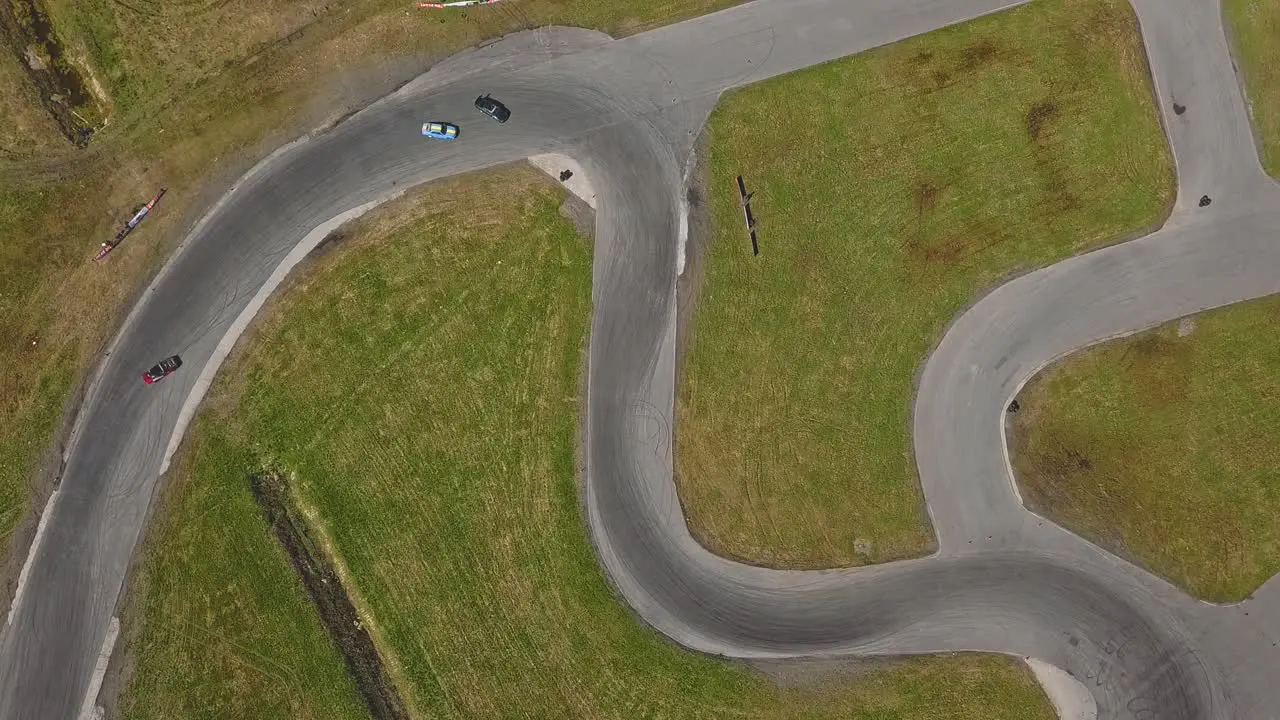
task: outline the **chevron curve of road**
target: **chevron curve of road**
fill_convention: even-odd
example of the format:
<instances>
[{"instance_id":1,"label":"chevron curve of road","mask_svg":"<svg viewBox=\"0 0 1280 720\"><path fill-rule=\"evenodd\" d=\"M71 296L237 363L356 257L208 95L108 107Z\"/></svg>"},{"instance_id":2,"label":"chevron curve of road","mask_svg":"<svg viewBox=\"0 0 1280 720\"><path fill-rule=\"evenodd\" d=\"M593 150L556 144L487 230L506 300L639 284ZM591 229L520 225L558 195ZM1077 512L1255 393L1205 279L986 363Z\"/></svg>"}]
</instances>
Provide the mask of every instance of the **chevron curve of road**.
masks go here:
<instances>
[{"instance_id":1,"label":"chevron curve of road","mask_svg":"<svg viewBox=\"0 0 1280 720\"><path fill-rule=\"evenodd\" d=\"M323 134L287 147L247 175L195 228L134 309L104 362L79 417L63 474L0 641L0 718L68 718L93 705L100 653L117 626L112 615L160 473L210 375L280 273L328 221L362 210L424 181L552 151L576 157L594 183L598 205L588 383L586 494L590 535L613 583L645 622L691 649L742 658L983 650L1037 658L1072 673L1093 694L1101 719L1280 718L1280 579L1274 578L1239 606L1209 606L1029 512L1021 505L1006 458L1002 409L1022 384L1049 361L1083 346L1207 308L1280 292L1280 191L1260 168L1215 0L1135 0L1164 122L1175 154L1180 188L1174 214L1159 232L1027 274L993 291L957 319L925 366L915 407L914 440L920 475L941 550L932 557L858 569L808 572L753 568L714 556L691 539L672 483L671 440L675 355L675 289L684 167L694 137L722 91L1002 9L1008 0L761 0L616 42L593 32L563 29L532 31L459 56ZM184 355L185 369L154 388L139 383L139 371L172 352ZM427 117L459 120L463 135L449 143L425 142L416 128ZM505 126L474 116L471 101L485 91L504 100L514 113Z\"/></svg>"}]
</instances>

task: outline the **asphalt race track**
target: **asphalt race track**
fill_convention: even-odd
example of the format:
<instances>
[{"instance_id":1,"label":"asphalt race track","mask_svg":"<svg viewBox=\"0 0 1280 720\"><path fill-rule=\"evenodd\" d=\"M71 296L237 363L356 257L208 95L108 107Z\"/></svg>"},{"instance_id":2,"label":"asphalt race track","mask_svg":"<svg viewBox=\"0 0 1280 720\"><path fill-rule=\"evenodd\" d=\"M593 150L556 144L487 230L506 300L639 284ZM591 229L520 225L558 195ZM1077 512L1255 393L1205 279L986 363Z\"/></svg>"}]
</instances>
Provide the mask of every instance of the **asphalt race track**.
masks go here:
<instances>
[{"instance_id":1,"label":"asphalt race track","mask_svg":"<svg viewBox=\"0 0 1280 720\"><path fill-rule=\"evenodd\" d=\"M790 573L749 567L715 557L691 540L675 494L670 454L675 352L675 289L684 171L691 141L722 91L1004 8L1005 0L762 0L619 41L579 29L528 32L453 59L324 134L281 151L240 182L193 232L132 313L85 402L45 533L31 554L23 588L0 640L0 718L69 718L93 706L93 672L175 428L182 428L207 379L289 252L325 221L429 180L551 151L578 158L596 188L598 205L588 392L588 521L599 556L625 600L652 626L689 648L736 657L914 653L962 649L1006 652L1041 659L1072 673L1095 696L1100 718L1280 718L1280 581L1275 578L1240 606L1207 605L1023 509L1004 454L1003 408L1023 383L1050 360L1083 346L1204 309L1280 291L1280 192L1260 168L1216 3L1209 0L1135 0L1181 185L1175 212L1163 229L1147 237L1061 262L997 288L956 320L926 365L915 407L915 453L941 551L933 557L853 570ZM184 356L184 369L153 388L140 383L140 371L173 352ZM479 117L470 102L485 91L506 102L514 114L504 126ZM458 121L462 136L449 144L421 139L417 126L426 118Z\"/></svg>"}]
</instances>

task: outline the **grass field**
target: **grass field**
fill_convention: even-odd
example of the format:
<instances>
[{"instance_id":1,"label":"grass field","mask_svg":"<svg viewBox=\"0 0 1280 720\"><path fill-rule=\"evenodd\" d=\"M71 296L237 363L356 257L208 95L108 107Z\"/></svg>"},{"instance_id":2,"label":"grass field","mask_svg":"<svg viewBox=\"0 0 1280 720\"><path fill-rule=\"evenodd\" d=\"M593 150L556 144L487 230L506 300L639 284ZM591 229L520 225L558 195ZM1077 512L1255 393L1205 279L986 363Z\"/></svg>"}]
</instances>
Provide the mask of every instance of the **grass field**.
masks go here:
<instances>
[{"instance_id":1,"label":"grass field","mask_svg":"<svg viewBox=\"0 0 1280 720\"><path fill-rule=\"evenodd\" d=\"M1261 152L1264 169L1273 176L1280 177L1280 4L1267 0L1223 0L1223 9L1227 19L1234 50L1250 103L1254 125L1262 144Z\"/></svg>"},{"instance_id":2,"label":"grass field","mask_svg":"<svg viewBox=\"0 0 1280 720\"><path fill-rule=\"evenodd\" d=\"M135 600L146 619L136 640L138 674L125 700L126 717L197 717L196 707L250 708L280 683L254 685L237 665L284 665L296 677L329 678L339 661L317 651L308 669L293 669L299 645L317 642L315 629L301 618L296 584L281 580L285 562L250 500L247 475L268 463L292 473L294 495L338 562L407 702L419 717L735 718L1052 719L1052 711L1022 664L1004 657L952 656L873 666L855 681L784 691L745 669L684 652L657 638L618 603L597 566L580 517L574 448L590 302L591 251L557 210L562 191L524 166L450 181L371 216L339 246L313 265L267 313L221 374L194 431L183 480L166 491L161 512L167 517L147 539L143 581ZM231 640L195 645L168 627L212 628L235 601ZM212 667L188 684L190 667ZM304 708L326 707L318 697Z\"/></svg>"},{"instance_id":3,"label":"grass field","mask_svg":"<svg viewBox=\"0 0 1280 720\"><path fill-rule=\"evenodd\" d=\"M310 0L239 0L159 3L112 0L49 0L49 11L70 55L86 69L110 118L86 151L76 152L60 138L10 56L0 57L0 112L10 123L0 123L0 306L0 539L8 538L30 504L34 471L58 422L65 400L100 351L136 287L165 255L165 245L193 215L200 190L256 156L320 122L325 98L350 97L369 81L396 59L415 58L418 65L505 32L552 23L579 25L623 34L724 7L734 0L686 0L639 4L610 0L523 0L464 10L425 11L398 0L355 0L323 3ZM110 237L135 207L163 186L170 188L161 205L103 267L88 262L99 242Z\"/></svg>"},{"instance_id":4,"label":"grass field","mask_svg":"<svg viewBox=\"0 0 1280 720\"><path fill-rule=\"evenodd\" d=\"M1024 499L1037 511L1174 582L1200 598L1213 601L1239 601L1280 570L1280 412L1280 298L1273 297L1204 313L1180 329L1178 322L1079 352L1043 371L1022 390L1010 437L1011 456Z\"/></svg>"},{"instance_id":5,"label":"grass field","mask_svg":"<svg viewBox=\"0 0 1280 720\"><path fill-rule=\"evenodd\" d=\"M1135 19L1124 0L1047 0L752 86L723 99L708 127L710 239L680 380L675 461L681 499L695 537L717 553L757 564L792 567L855 566L925 553L932 543L909 443L913 377L952 316L1002 278L1114 240L1162 219L1173 196L1173 171L1154 107ZM786 141L760 142L759 119L784 117L801 100L816 111L789 126ZM753 258L743 229L735 178L744 175L760 235L761 255Z\"/></svg>"}]
</instances>

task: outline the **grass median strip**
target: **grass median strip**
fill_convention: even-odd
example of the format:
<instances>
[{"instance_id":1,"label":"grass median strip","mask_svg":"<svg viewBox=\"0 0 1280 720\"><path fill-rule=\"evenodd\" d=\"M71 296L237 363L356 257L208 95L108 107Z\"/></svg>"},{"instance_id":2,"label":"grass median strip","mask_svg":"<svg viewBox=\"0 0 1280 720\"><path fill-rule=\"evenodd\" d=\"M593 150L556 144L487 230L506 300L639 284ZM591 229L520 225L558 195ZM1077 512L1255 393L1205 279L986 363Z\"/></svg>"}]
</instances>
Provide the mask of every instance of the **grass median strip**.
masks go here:
<instances>
[{"instance_id":1,"label":"grass median strip","mask_svg":"<svg viewBox=\"0 0 1280 720\"><path fill-rule=\"evenodd\" d=\"M1280 4L1266 0L1223 0L1223 8L1247 96L1255 129L1261 140L1261 159L1265 170L1272 176L1280 177Z\"/></svg>"},{"instance_id":2,"label":"grass median strip","mask_svg":"<svg viewBox=\"0 0 1280 720\"><path fill-rule=\"evenodd\" d=\"M581 519L574 450L591 294L591 251L558 210L563 192L534 170L518 166L441 183L370 215L302 273L268 310L221 374L193 431L181 478L165 496L166 518L148 538L142 583L132 602L148 609L134 627L137 671L124 705L130 717L184 717L202 698L218 707L251 707L264 688L236 682L235 665L210 658L212 670L187 686L171 657L221 651L249 660L259 653L286 667L296 660L263 640L287 631L313 638L323 631L300 618L302 589L280 579L288 565L253 503L246 476L265 465L289 472L301 506L360 599L357 603L407 704L418 717L583 717L1006 719L1052 718L1052 709L1024 666L1010 658L963 655L871 664L858 678L805 690L781 689L746 669L680 650L655 636L618 603L596 563ZM208 598L235 603L240 656L230 642L196 648L165 627L202 628L228 610ZM260 604L258 592L292 587L289 603ZM208 558L194 555L190 535L214 544ZM336 653L318 653L313 663L340 669ZM275 641L286 650L300 647L298 637ZM239 538L239 528L252 528L259 540Z\"/></svg>"},{"instance_id":3,"label":"grass median strip","mask_svg":"<svg viewBox=\"0 0 1280 720\"><path fill-rule=\"evenodd\" d=\"M746 88L723 99L707 127L710 235L680 377L675 458L681 500L696 538L719 554L758 564L789 567L829 567L879 562L925 553L932 543L909 444L914 375L952 316L1002 278L1104 244L1159 222L1173 198L1173 170L1154 109L1136 18L1124 0L1045 0ZM736 175L745 175L760 238L760 257L752 257L736 192ZM809 110L801 117L788 110L801 103Z\"/></svg>"},{"instance_id":4,"label":"grass median strip","mask_svg":"<svg viewBox=\"0 0 1280 720\"><path fill-rule=\"evenodd\" d=\"M1280 570L1280 404L1280 298L1273 297L1212 311L1081 351L1049 367L1030 381L1019 395L1020 412L1013 416L1009 441L1014 468L1026 502L1040 513L1165 577L1200 598L1212 601L1239 601Z\"/></svg>"}]
</instances>

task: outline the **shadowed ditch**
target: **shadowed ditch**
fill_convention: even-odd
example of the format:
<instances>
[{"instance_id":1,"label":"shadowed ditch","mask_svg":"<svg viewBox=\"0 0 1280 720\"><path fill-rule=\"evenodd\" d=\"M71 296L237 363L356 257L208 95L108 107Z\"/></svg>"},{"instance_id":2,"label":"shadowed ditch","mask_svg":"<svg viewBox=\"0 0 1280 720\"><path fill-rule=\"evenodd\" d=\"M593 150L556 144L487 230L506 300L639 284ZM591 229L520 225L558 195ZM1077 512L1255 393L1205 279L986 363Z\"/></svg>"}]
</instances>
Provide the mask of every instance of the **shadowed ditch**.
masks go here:
<instances>
[{"instance_id":1,"label":"shadowed ditch","mask_svg":"<svg viewBox=\"0 0 1280 720\"><path fill-rule=\"evenodd\" d=\"M332 640L342 654L348 671L376 720L407 720L408 715L385 669L370 635L363 625L332 564L314 540L305 521L290 501L287 480L282 473L264 472L249 477L253 494L280 543L286 551L293 567L300 577Z\"/></svg>"},{"instance_id":2,"label":"shadowed ditch","mask_svg":"<svg viewBox=\"0 0 1280 720\"><path fill-rule=\"evenodd\" d=\"M99 114L97 103L80 72L70 61L48 15L36 0L0 0L0 36L5 42L38 92L43 106L52 116L64 136L74 144L82 147L88 143Z\"/></svg>"}]
</instances>

